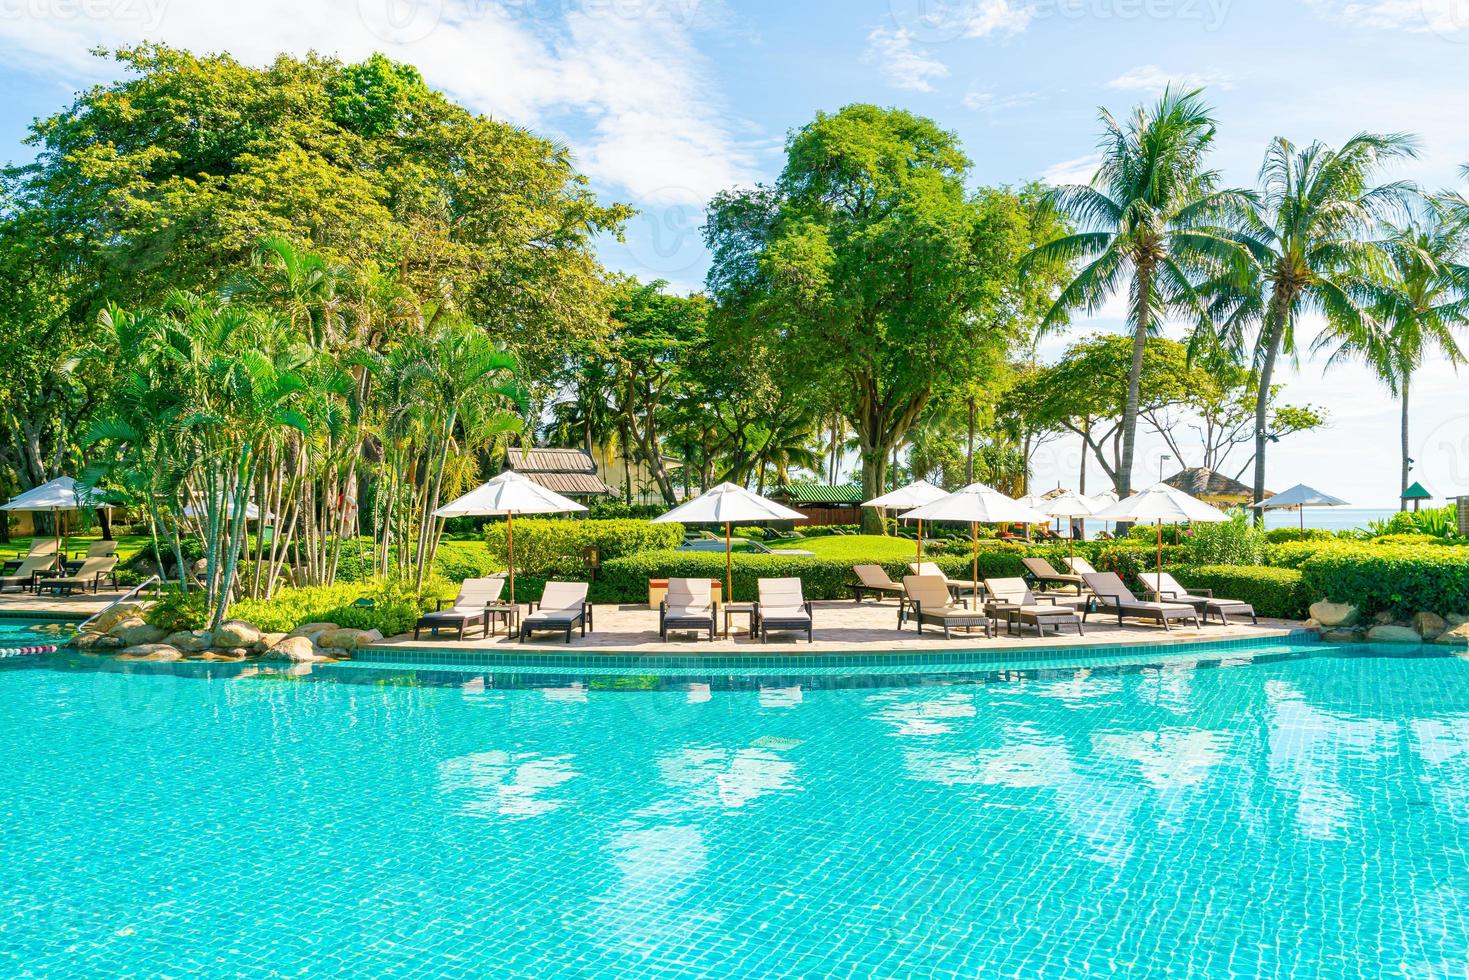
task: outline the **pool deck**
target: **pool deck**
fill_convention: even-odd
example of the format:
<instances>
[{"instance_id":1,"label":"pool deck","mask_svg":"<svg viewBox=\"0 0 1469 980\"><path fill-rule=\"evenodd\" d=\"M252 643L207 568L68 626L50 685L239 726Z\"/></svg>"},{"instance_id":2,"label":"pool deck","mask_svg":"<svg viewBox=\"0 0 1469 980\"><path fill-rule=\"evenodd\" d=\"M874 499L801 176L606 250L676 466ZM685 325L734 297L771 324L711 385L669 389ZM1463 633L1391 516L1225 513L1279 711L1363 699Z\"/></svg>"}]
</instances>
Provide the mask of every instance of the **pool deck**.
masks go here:
<instances>
[{"instance_id":1,"label":"pool deck","mask_svg":"<svg viewBox=\"0 0 1469 980\"><path fill-rule=\"evenodd\" d=\"M545 652L573 651L577 654L691 654L789 657L838 653L900 654L905 651L961 650L976 651L1045 647L1065 648L1085 646L1262 639L1287 635L1302 627L1297 622L1262 619L1258 626L1245 622L1222 626L1215 624L1199 629L1175 626L1166 632L1161 626L1130 621L1119 627L1115 616L1093 614L1082 636L1071 629L1059 636L1049 631L1042 639L1028 626L1023 635L1006 634L1002 626L995 637L957 631L947 640L939 627L925 626L921 636L912 620L900 631L896 628L898 607L893 603L838 601L813 602L815 639L809 644L801 633L772 634L768 645L744 635L745 615L734 617L732 637L695 639L692 633L676 634L665 643L658 637L658 613L644 605L599 605L594 608L594 630L584 637L574 630L569 646L560 635L542 634L522 644L502 632L487 639L474 636L460 643L451 633L436 639L426 635L415 641L410 634L394 637L372 647L376 650L434 650L514 656L517 650Z\"/></svg>"},{"instance_id":2,"label":"pool deck","mask_svg":"<svg viewBox=\"0 0 1469 980\"><path fill-rule=\"evenodd\" d=\"M126 590L105 591L98 593L78 593L65 597L12 592L0 593L0 616L19 617L30 616L84 619L99 611L115 600L126 594Z\"/></svg>"}]
</instances>

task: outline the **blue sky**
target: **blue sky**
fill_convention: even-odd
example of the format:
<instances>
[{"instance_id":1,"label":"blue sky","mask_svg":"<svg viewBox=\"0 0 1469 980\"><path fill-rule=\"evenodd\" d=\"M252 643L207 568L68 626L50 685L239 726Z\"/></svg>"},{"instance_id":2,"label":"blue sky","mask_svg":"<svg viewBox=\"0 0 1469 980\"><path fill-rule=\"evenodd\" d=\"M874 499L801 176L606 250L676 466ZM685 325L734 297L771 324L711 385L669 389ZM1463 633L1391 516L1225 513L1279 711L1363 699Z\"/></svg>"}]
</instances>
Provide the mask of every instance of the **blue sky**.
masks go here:
<instances>
[{"instance_id":1,"label":"blue sky","mask_svg":"<svg viewBox=\"0 0 1469 980\"><path fill-rule=\"evenodd\" d=\"M770 179L779 171L784 135L819 111L862 100L910 108L959 133L981 183L1085 179L1091 162L1099 105L1121 112L1156 95L1168 80L1206 85L1221 124L1215 163L1230 183L1251 184L1266 142L1274 136L1336 142L1360 130L1416 132L1424 142L1423 156L1395 172L1432 188L1454 185L1469 153L1462 99L1469 73L1469 0L858 0L788 3L757 0L261 0L247 4L176 0L0 0L0 144L9 160L30 155L21 142L31 118L57 110L80 87L110 77L111 65L87 54L89 48L152 39L262 62L278 51L321 50L354 60L376 49L418 65L430 82L471 107L566 139L601 194L642 207L624 243L603 243L605 262L644 279L665 278L684 291L699 287L707 260L697 238L704 200L721 188ZM1325 406L1334 420L1327 431L1287 439L1274 452L1269 483L1276 490L1304 480L1363 506L1390 505L1396 492L1396 408L1359 368L1331 371L1305 358L1286 374L1287 398ZM1438 493L1469 492L1469 423L1459 378L1446 364L1426 368L1415 393L1414 473ZM1038 481L1074 484L1079 449L1058 439L1037 456ZM1138 476L1157 472L1160 443L1145 437ZM1077 326L1076 332L1120 328L1115 308ZM1064 337L1043 350L1054 356Z\"/></svg>"}]
</instances>

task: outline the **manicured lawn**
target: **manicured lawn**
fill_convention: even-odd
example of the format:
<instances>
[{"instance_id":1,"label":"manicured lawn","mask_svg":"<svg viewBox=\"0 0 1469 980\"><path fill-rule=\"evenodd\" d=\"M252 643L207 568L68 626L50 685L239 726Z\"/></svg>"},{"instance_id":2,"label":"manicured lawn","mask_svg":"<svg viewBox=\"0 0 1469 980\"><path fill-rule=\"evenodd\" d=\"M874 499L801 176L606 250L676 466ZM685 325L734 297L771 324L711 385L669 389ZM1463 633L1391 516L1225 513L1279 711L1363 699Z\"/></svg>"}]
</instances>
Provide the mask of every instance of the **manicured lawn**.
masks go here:
<instances>
[{"instance_id":1,"label":"manicured lawn","mask_svg":"<svg viewBox=\"0 0 1469 980\"><path fill-rule=\"evenodd\" d=\"M145 535L117 535L116 539L117 543L117 553L120 563L125 563L139 552L151 546L150 539ZM7 559L23 557L30 547L32 538L27 537L16 537L7 545L0 545L0 557ZM93 532L83 535L77 534L67 536L65 540L68 556L74 553L84 551L90 543L101 539L100 533Z\"/></svg>"},{"instance_id":2,"label":"manicured lawn","mask_svg":"<svg viewBox=\"0 0 1469 980\"><path fill-rule=\"evenodd\" d=\"M774 549L789 548L809 551L821 558L836 560L850 560L854 562L873 561L885 561L916 557L916 542L910 539L875 535L833 535L788 542L769 542L769 546Z\"/></svg>"}]
</instances>

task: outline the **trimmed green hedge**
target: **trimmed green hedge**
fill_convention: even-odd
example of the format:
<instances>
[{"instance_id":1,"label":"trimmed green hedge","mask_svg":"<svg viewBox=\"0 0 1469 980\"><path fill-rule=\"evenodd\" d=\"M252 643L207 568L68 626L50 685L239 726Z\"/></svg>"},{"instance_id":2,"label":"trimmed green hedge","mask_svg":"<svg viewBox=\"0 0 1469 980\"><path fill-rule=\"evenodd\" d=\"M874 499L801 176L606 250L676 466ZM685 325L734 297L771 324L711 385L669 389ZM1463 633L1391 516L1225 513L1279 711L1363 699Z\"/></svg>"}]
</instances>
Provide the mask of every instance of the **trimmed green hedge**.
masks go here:
<instances>
[{"instance_id":1,"label":"trimmed green hedge","mask_svg":"<svg viewBox=\"0 0 1469 980\"><path fill-rule=\"evenodd\" d=\"M532 577L588 579L596 565L639 553L673 548L682 542L685 530L681 524L657 524L637 519L575 520L519 519L514 522L515 569ZM486 526L485 539L492 559L502 563L508 560L507 524L499 522Z\"/></svg>"},{"instance_id":2,"label":"trimmed green hedge","mask_svg":"<svg viewBox=\"0 0 1469 980\"><path fill-rule=\"evenodd\" d=\"M1304 575L1296 569L1256 566L1205 565L1173 569L1173 574L1180 584L1193 589L1209 589L1219 598L1235 599L1251 604L1258 616L1285 619L1306 619L1310 602L1304 586Z\"/></svg>"},{"instance_id":3,"label":"trimmed green hedge","mask_svg":"<svg viewBox=\"0 0 1469 980\"><path fill-rule=\"evenodd\" d=\"M723 580L725 576L725 555L721 552L683 552L670 550L645 553L607 561L591 587L590 598L597 603L646 603L649 579L672 577L706 577ZM849 598L848 585L858 581L852 571L855 561L736 553L733 558L733 601L750 601L756 598L757 578L800 576L805 598L812 600ZM979 571L982 577L1018 577L1025 572L1018 553L1010 550L981 549ZM972 574L971 557L944 556L933 560L951 577L962 578ZM896 581L909 572L906 560L878 561Z\"/></svg>"},{"instance_id":4,"label":"trimmed green hedge","mask_svg":"<svg viewBox=\"0 0 1469 980\"><path fill-rule=\"evenodd\" d=\"M231 606L230 617L251 623L266 632L288 632L307 622L333 622L344 628L377 629L387 637L410 631L422 612L433 608L436 598L453 598L457 590L450 582L427 582L421 595L404 586L391 582L342 583L332 586L279 589L270 600L244 600ZM372 600L372 606L356 606L356 602L363 599Z\"/></svg>"},{"instance_id":5,"label":"trimmed green hedge","mask_svg":"<svg viewBox=\"0 0 1469 980\"><path fill-rule=\"evenodd\" d=\"M1281 527L1267 530L1263 532L1265 541L1269 544L1281 544L1289 542L1333 541L1338 539L1338 535L1333 531L1317 528L1305 528L1303 532L1299 527Z\"/></svg>"},{"instance_id":6,"label":"trimmed green hedge","mask_svg":"<svg viewBox=\"0 0 1469 980\"><path fill-rule=\"evenodd\" d=\"M1356 604L1367 616L1381 610L1404 616L1423 611L1445 614L1469 612L1469 546L1403 546L1359 545L1321 549L1300 564L1306 592L1313 599L1323 598Z\"/></svg>"}]
</instances>

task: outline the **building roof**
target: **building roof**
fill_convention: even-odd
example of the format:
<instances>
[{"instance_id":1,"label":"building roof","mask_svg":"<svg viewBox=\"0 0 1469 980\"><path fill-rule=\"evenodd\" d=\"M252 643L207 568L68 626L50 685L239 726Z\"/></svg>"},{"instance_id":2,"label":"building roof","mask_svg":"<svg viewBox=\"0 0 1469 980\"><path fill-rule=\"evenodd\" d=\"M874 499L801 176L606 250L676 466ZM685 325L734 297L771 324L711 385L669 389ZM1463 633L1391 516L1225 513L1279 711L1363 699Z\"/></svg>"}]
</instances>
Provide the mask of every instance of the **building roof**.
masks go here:
<instances>
[{"instance_id":1,"label":"building roof","mask_svg":"<svg viewBox=\"0 0 1469 980\"><path fill-rule=\"evenodd\" d=\"M769 496L797 505L810 504L831 504L845 506L856 506L861 504L864 496L862 487L856 484L832 485L811 481L795 481L777 488Z\"/></svg>"},{"instance_id":2,"label":"building roof","mask_svg":"<svg viewBox=\"0 0 1469 980\"><path fill-rule=\"evenodd\" d=\"M565 448L508 449L507 458L509 468L524 475L547 489L568 496L612 495L614 491L597 475L595 461L584 450Z\"/></svg>"},{"instance_id":3,"label":"building roof","mask_svg":"<svg viewBox=\"0 0 1469 980\"><path fill-rule=\"evenodd\" d=\"M1165 484L1197 497L1229 498L1244 500L1253 500L1253 489L1233 478L1204 467L1191 467L1183 470L1164 480ZM1264 495L1267 499L1273 495L1268 489Z\"/></svg>"},{"instance_id":4,"label":"building roof","mask_svg":"<svg viewBox=\"0 0 1469 980\"><path fill-rule=\"evenodd\" d=\"M1414 482L1411 486L1404 490L1401 495L1401 499L1408 500L1424 500L1433 499L1433 495L1419 482Z\"/></svg>"}]
</instances>

